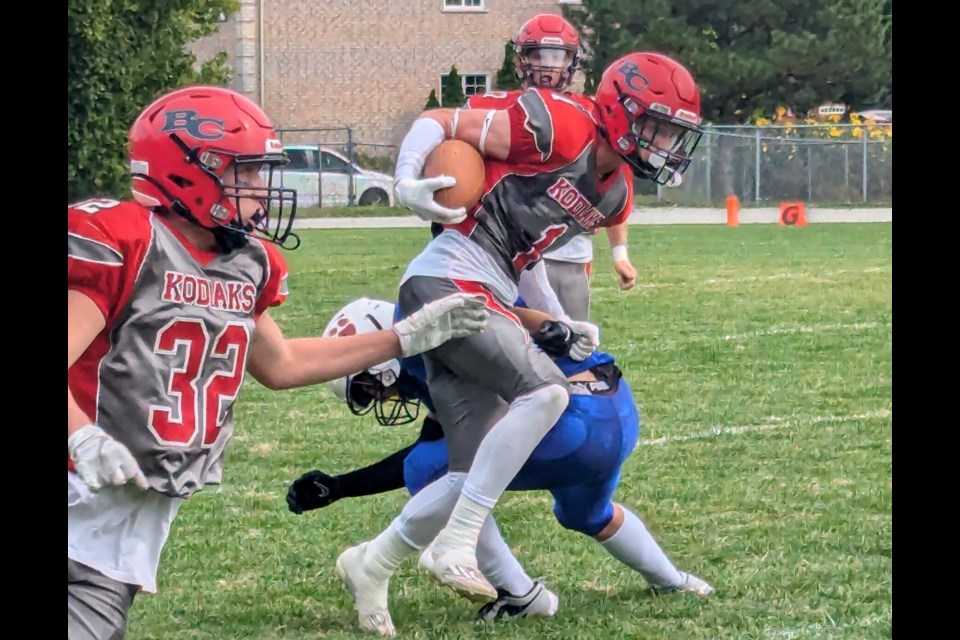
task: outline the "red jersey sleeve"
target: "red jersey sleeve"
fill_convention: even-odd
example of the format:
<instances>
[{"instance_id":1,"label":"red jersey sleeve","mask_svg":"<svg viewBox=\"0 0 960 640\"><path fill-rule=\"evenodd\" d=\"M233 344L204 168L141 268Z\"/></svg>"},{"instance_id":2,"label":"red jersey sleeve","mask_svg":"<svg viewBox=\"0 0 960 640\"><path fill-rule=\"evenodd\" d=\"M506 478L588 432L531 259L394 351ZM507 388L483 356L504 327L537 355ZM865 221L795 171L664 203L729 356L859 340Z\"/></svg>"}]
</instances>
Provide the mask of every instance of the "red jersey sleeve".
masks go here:
<instances>
[{"instance_id":1,"label":"red jersey sleeve","mask_svg":"<svg viewBox=\"0 0 960 640\"><path fill-rule=\"evenodd\" d=\"M476 94L469 97L466 102L463 108L472 109L506 109L512 106L523 92L520 90L514 90L510 91L494 91L482 94Z\"/></svg>"},{"instance_id":2,"label":"red jersey sleeve","mask_svg":"<svg viewBox=\"0 0 960 640\"><path fill-rule=\"evenodd\" d=\"M152 236L152 231L146 210L134 203L101 199L84 201L68 207L68 289L83 293L97 305L106 320L106 327L111 326L129 298Z\"/></svg>"},{"instance_id":3,"label":"red jersey sleeve","mask_svg":"<svg viewBox=\"0 0 960 640\"><path fill-rule=\"evenodd\" d=\"M285 261L278 248L272 242L260 242L266 252L268 268L266 281L257 300L254 311L254 320L258 321L263 312L272 307L276 307L282 304L289 295L288 284L288 268Z\"/></svg>"},{"instance_id":4,"label":"red jersey sleeve","mask_svg":"<svg viewBox=\"0 0 960 640\"><path fill-rule=\"evenodd\" d=\"M624 164L617 178L625 181L626 196L623 208L618 214L605 220L600 226L607 227L617 226L627 220L632 213L634 208L634 176L628 166Z\"/></svg>"},{"instance_id":5,"label":"red jersey sleeve","mask_svg":"<svg viewBox=\"0 0 960 640\"><path fill-rule=\"evenodd\" d=\"M531 88L521 94L514 105L508 109L511 129L511 148L506 161L513 164L532 165L548 165L551 169L562 166L577 158L596 137L597 128L592 116L581 104L565 95L548 90Z\"/></svg>"}]
</instances>

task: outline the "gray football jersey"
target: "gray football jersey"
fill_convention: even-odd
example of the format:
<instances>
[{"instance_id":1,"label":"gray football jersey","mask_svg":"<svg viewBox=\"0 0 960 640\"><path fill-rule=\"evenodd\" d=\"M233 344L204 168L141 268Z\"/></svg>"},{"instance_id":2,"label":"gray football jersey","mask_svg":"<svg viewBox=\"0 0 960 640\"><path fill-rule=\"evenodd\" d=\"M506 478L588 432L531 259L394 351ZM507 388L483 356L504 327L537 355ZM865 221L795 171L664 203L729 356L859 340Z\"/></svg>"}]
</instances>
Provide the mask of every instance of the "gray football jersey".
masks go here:
<instances>
[{"instance_id":1,"label":"gray football jersey","mask_svg":"<svg viewBox=\"0 0 960 640\"><path fill-rule=\"evenodd\" d=\"M242 385L257 313L282 301L286 294L286 267L277 252L258 240L251 240L245 248L226 254L205 253L189 249L164 221L133 203L125 202L92 215L72 210L68 238L69 286L88 294L107 315L107 327L70 371L70 388L79 404L105 431L131 449L153 489L172 496L188 497L206 485L221 482L224 450L233 433L233 404Z\"/></svg>"},{"instance_id":2,"label":"gray football jersey","mask_svg":"<svg viewBox=\"0 0 960 640\"><path fill-rule=\"evenodd\" d=\"M599 133L592 115L580 104L568 96L543 89L527 89L509 109L511 120L511 154L503 161L486 158L485 192L479 207L462 222L452 226L481 246L516 283L520 270L538 261L544 252L557 249L579 235L614 221L632 209L632 174L623 166L601 184L597 179L594 153Z\"/></svg>"}]
</instances>

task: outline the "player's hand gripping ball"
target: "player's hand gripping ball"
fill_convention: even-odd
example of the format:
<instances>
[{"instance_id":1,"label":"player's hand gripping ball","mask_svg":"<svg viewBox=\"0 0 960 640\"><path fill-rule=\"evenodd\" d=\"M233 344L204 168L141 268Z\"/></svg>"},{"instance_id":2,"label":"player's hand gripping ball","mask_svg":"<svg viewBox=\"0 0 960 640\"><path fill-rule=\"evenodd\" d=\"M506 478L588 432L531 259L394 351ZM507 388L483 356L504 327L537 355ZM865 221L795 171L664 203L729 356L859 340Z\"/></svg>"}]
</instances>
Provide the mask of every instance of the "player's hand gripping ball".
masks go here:
<instances>
[{"instance_id":1,"label":"player's hand gripping ball","mask_svg":"<svg viewBox=\"0 0 960 640\"><path fill-rule=\"evenodd\" d=\"M433 150L426 160L423 173L425 178L429 178L443 175L452 177L457 181L454 186L437 190L434 194L434 201L444 207L455 209L462 207L469 209L478 201L483 193L485 174L483 157L471 144L458 140L446 140Z\"/></svg>"}]
</instances>

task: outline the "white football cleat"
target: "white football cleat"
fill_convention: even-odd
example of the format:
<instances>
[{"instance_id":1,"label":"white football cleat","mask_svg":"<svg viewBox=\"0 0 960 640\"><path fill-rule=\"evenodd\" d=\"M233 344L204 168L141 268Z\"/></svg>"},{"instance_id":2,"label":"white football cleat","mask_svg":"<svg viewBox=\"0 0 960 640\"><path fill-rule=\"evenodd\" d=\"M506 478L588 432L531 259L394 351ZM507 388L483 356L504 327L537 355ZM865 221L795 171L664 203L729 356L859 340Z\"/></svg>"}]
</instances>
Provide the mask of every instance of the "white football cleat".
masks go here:
<instances>
[{"instance_id":1,"label":"white football cleat","mask_svg":"<svg viewBox=\"0 0 960 640\"><path fill-rule=\"evenodd\" d=\"M515 596L502 589L498 589L498 599L483 606L478 613L478 620L485 621L500 619L514 619L528 617L551 617L556 614L559 606L559 598L538 581L534 581L534 585L527 594L520 596Z\"/></svg>"},{"instance_id":2,"label":"white football cleat","mask_svg":"<svg viewBox=\"0 0 960 640\"><path fill-rule=\"evenodd\" d=\"M651 589L658 594L663 594L675 592L686 592L691 593L701 598L707 598L714 592L714 588L702 579L692 574L680 571L683 581L680 585L667 587L661 587L651 586Z\"/></svg>"},{"instance_id":3,"label":"white football cleat","mask_svg":"<svg viewBox=\"0 0 960 640\"><path fill-rule=\"evenodd\" d=\"M473 601L480 602L498 599L498 593L488 581L478 567L475 554L466 549L452 549L443 553L439 556L434 553L434 547L432 542L421 554L417 565L438 582Z\"/></svg>"},{"instance_id":4,"label":"white football cleat","mask_svg":"<svg viewBox=\"0 0 960 640\"><path fill-rule=\"evenodd\" d=\"M382 636L394 636L396 632L388 608L388 583L377 580L368 575L364 567L364 559L367 543L362 543L343 552L336 560L336 571L355 601L355 608L358 612L359 625L362 630L375 632Z\"/></svg>"}]
</instances>

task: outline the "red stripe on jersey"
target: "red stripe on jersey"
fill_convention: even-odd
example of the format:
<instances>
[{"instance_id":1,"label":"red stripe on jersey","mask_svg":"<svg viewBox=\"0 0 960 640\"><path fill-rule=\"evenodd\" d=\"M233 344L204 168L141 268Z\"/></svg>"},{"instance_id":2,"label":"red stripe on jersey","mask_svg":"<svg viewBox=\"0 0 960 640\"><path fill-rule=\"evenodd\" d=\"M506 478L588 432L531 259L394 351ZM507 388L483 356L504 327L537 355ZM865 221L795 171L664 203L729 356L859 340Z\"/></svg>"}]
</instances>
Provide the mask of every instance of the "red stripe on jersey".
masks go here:
<instances>
[{"instance_id":1,"label":"red stripe on jersey","mask_svg":"<svg viewBox=\"0 0 960 640\"><path fill-rule=\"evenodd\" d=\"M465 293L483 295L485 299L485 306L492 311L504 316L522 328L524 328L518 317L512 311L500 304L492 293L482 284L476 282L453 279L452 282L457 286L459 290Z\"/></svg>"}]
</instances>

